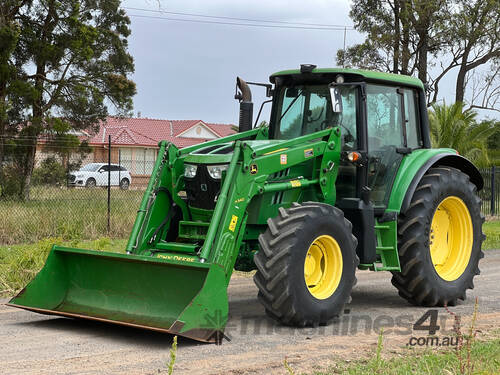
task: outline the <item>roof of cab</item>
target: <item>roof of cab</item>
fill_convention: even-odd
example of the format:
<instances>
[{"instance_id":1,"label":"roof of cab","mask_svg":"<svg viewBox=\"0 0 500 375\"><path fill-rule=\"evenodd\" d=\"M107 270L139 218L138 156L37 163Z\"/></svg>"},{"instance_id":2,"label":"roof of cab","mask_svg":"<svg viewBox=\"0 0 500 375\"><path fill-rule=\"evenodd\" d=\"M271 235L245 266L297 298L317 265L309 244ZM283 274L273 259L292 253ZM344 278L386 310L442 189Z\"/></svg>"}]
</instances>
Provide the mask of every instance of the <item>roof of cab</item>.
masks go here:
<instances>
[{"instance_id":1,"label":"roof of cab","mask_svg":"<svg viewBox=\"0 0 500 375\"><path fill-rule=\"evenodd\" d=\"M369 81L382 81L401 84L407 86L411 86L418 87L423 89L424 87L422 83L418 78L390 73L355 69L335 68L314 68L311 73L313 74L317 73L342 74L350 74L357 75ZM295 69L291 70L287 70L276 72L270 76L271 82L275 76L293 75L298 75L302 74L300 69Z\"/></svg>"}]
</instances>

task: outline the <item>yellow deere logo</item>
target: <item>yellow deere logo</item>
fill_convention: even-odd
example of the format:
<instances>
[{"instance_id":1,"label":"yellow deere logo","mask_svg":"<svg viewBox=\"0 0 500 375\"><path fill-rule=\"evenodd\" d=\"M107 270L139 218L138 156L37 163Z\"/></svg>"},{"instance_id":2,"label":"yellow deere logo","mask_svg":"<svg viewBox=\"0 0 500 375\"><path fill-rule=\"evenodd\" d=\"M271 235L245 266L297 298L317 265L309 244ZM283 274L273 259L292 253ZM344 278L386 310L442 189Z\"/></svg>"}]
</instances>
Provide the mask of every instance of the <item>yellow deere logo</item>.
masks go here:
<instances>
[{"instance_id":1,"label":"yellow deere logo","mask_svg":"<svg viewBox=\"0 0 500 375\"><path fill-rule=\"evenodd\" d=\"M258 172L258 168L256 164L252 164L250 167L250 174L256 174Z\"/></svg>"},{"instance_id":2,"label":"yellow deere logo","mask_svg":"<svg viewBox=\"0 0 500 375\"><path fill-rule=\"evenodd\" d=\"M229 226L229 230L233 232L235 231L235 228L238 220L238 216L234 215L232 215L231 221Z\"/></svg>"}]
</instances>

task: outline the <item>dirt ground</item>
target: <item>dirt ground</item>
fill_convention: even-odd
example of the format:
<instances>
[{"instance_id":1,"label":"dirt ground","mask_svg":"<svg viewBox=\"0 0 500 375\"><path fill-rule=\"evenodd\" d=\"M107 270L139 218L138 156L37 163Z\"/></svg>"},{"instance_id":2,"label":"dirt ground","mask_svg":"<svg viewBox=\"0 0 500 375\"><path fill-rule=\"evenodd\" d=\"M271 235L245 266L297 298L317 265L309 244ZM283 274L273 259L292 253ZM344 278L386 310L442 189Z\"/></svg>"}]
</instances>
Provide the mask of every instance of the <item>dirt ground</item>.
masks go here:
<instances>
[{"instance_id":1,"label":"dirt ground","mask_svg":"<svg viewBox=\"0 0 500 375\"><path fill-rule=\"evenodd\" d=\"M390 282L390 274L359 271L357 285L353 291L353 300L345 314L338 322L327 327L298 329L283 327L267 318L256 297L257 291L251 278L239 274L233 277L229 287L230 319L226 330L227 340L220 346L179 338L175 374L286 374L283 364L284 357L297 372L324 368L334 364L336 359L355 360L370 355L375 349L380 328L384 328L384 354L389 355L403 355L411 337L426 337L426 331L412 331L412 325L429 309L412 306L398 296L397 292ZM172 335L89 321L50 317L8 307L3 304L8 300L0 300L0 353L1 373L9 374L166 374ZM466 301L449 309L461 316L465 326L470 319L476 296L479 303L478 328L483 336L500 326L500 250L488 251L480 266L482 272L475 280L475 289L468 292ZM451 337L453 319L444 309L438 309L439 337Z\"/></svg>"}]
</instances>

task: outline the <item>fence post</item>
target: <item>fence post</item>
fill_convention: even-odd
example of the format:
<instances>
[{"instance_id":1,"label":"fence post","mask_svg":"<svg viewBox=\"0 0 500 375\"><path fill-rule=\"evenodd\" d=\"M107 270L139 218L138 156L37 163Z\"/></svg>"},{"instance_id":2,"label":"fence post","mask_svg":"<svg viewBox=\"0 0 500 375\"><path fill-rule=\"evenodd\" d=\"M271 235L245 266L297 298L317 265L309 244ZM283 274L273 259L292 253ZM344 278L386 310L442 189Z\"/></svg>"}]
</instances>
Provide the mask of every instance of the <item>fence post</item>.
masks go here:
<instances>
[{"instance_id":1,"label":"fence post","mask_svg":"<svg viewBox=\"0 0 500 375\"><path fill-rule=\"evenodd\" d=\"M107 207L107 232L109 236L110 230L110 205L111 185L111 135L109 135L108 140L108 176Z\"/></svg>"},{"instance_id":2,"label":"fence post","mask_svg":"<svg viewBox=\"0 0 500 375\"><path fill-rule=\"evenodd\" d=\"M496 167L493 165L491 168L491 208L490 212L493 217L496 213L495 195L496 192L495 181Z\"/></svg>"}]
</instances>

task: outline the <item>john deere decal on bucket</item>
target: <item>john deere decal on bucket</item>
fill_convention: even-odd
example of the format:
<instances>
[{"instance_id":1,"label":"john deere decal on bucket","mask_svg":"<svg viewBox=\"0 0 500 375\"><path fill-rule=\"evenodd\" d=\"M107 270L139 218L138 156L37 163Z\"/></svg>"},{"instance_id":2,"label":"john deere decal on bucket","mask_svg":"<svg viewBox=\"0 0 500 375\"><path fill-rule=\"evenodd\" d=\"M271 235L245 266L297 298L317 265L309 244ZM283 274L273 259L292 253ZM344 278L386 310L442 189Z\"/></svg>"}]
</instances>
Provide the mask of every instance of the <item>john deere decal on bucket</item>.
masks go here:
<instances>
[{"instance_id":1,"label":"john deere decal on bucket","mask_svg":"<svg viewBox=\"0 0 500 375\"><path fill-rule=\"evenodd\" d=\"M238 78L240 109L239 133L182 149L164 141L160 142L157 160L137 216L125 253L119 254L53 246L43 270L8 304L40 313L91 319L168 332L207 342L220 342L228 317L227 287L234 269L245 270L257 269L254 279L267 314L281 323L301 327L327 324L343 311L356 281L355 268L393 272L392 281L402 296L413 303L428 306L455 305L473 285L472 279L477 274L483 238L480 201L476 194L483 184L481 176L473 164L450 149L431 149L424 90L421 81L410 77L347 69L317 69L311 65L303 65L300 70L282 71L271 76L272 85L258 84L266 87L273 104L269 126L253 128L251 94L247 83Z\"/></svg>"}]
</instances>

